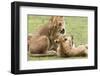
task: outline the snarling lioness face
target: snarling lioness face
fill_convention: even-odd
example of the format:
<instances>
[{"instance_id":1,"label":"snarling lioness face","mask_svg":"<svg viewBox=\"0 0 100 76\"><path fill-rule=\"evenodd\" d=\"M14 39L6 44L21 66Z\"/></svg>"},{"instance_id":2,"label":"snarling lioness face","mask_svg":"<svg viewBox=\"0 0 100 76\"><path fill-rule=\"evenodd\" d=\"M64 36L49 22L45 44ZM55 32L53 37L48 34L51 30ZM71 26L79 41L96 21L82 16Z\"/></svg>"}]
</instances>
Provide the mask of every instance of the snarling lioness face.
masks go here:
<instances>
[{"instance_id":1,"label":"snarling lioness face","mask_svg":"<svg viewBox=\"0 0 100 76\"><path fill-rule=\"evenodd\" d=\"M58 36L62 34L62 36L65 32L65 24L64 17L62 16L52 16L50 20L50 24L49 22L50 26L49 24L50 30L50 36L52 40L56 39Z\"/></svg>"},{"instance_id":2,"label":"snarling lioness face","mask_svg":"<svg viewBox=\"0 0 100 76\"><path fill-rule=\"evenodd\" d=\"M64 17L62 16L52 16L50 20L51 25L50 26L52 29L53 34L54 33L58 33L63 34L65 33L65 24ZM54 32L54 31L55 31L56 32Z\"/></svg>"}]
</instances>

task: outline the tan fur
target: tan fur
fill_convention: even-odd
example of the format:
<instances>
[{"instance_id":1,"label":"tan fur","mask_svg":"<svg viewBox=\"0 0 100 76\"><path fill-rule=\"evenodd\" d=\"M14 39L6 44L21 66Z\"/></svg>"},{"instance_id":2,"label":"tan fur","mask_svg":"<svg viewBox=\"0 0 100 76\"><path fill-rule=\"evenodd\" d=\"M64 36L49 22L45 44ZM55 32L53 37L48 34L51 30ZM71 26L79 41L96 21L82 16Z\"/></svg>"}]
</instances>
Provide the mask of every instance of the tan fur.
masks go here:
<instances>
[{"instance_id":1,"label":"tan fur","mask_svg":"<svg viewBox=\"0 0 100 76\"><path fill-rule=\"evenodd\" d=\"M49 45L49 41L48 37L44 36L38 36L40 37L32 38L30 39L29 48L30 53L35 54L45 54L47 52Z\"/></svg>"},{"instance_id":2,"label":"tan fur","mask_svg":"<svg viewBox=\"0 0 100 76\"><path fill-rule=\"evenodd\" d=\"M48 24L47 24L43 27L40 29L38 34L41 35L45 35L49 38L50 42L50 45L49 50L56 50L56 46L57 47L54 41L59 35L60 34L64 34L65 33L64 24L64 17L62 16L52 16L49 21Z\"/></svg>"},{"instance_id":3,"label":"tan fur","mask_svg":"<svg viewBox=\"0 0 100 76\"><path fill-rule=\"evenodd\" d=\"M37 35L34 35L28 36L28 41L29 49L30 53L37 54L43 54L47 52L47 50L51 50L56 49L56 46L54 40L55 39L57 38L59 34L64 34L65 30L64 29L64 18L61 16L52 16L47 24L40 29L39 30L37 33Z\"/></svg>"},{"instance_id":4,"label":"tan fur","mask_svg":"<svg viewBox=\"0 0 100 76\"><path fill-rule=\"evenodd\" d=\"M80 56L86 56L87 54L87 46L85 45L80 45L77 47L73 47L72 42L72 40L73 42L72 37L70 37L60 36L59 38L55 40L58 45L57 51L57 55L63 57L67 57Z\"/></svg>"}]
</instances>

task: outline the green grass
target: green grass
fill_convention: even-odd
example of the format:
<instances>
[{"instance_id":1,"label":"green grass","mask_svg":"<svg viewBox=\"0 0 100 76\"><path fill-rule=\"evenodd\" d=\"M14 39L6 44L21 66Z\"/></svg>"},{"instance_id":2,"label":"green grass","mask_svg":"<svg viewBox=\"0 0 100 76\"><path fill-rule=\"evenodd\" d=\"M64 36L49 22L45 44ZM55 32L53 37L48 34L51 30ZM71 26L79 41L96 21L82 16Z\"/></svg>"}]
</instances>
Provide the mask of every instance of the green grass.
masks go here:
<instances>
[{"instance_id":1,"label":"green grass","mask_svg":"<svg viewBox=\"0 0 100 76\"><path fill-rule=\"evenodd\" d=\"M88 25L87 27L88 23L88 18L86 17L66 17L65 19L66 25L66 29L68 34L73 35L74 39L74 43L77 45L82 44L86 44L87 42L88 37L87 39L88 36L87 35L88 29Z\"/></svg>"},{"instance_id":2,"label":"green grass","mask_svg":"<svg viewBox=\"0 0 100 76\"><path fill-rule=\"evenodd\" d=\"M88 58L86 57L62 57L54 56L48 57L50 56L42 57L34 57L28 56L28 60L30 61L33 60L37 61L46 60L52 60L57 59L55 60L66 59L79 59Z\"/></svg>"},{"instance_id":3,"label":"green grass","mask_svg":"<svg viewBox=\"0 0 100 76\"><path fill-rule=\"evenodd\" d=\"M75 46L76 45L83 44L87 44L88 34L87 36L88 30L88 18L87 17L75 16L66 16L65 19L65 24L66 34L73 35L74 39ZM51 16L35 16L29 15L28 18L28 33L35 33L36 31L47 23L50 17ZM48 60L53 59L60 59L60 58L55 56L51 57L32 57L28 56L28 60L46 60L50 59Z\"/></svg>"}]
</instances>

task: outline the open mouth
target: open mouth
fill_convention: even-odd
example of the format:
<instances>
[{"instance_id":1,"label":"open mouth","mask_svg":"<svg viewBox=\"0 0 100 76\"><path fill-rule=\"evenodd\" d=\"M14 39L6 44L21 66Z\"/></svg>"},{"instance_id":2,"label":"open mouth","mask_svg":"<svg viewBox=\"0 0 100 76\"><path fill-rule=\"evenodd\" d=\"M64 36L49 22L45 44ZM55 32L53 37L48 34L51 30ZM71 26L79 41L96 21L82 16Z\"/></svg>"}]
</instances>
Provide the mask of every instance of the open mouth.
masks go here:
<instances>
[{"instance_id":1,"label":"open mouth","mask_svg":"<svg viewBox=\"0 0 100 76\"><path fill-rule=\"evenodd\" d=\"M62 34L66 33L65 32L65 29L63 29L59 32Z\"/></svg>"}]
</instances>

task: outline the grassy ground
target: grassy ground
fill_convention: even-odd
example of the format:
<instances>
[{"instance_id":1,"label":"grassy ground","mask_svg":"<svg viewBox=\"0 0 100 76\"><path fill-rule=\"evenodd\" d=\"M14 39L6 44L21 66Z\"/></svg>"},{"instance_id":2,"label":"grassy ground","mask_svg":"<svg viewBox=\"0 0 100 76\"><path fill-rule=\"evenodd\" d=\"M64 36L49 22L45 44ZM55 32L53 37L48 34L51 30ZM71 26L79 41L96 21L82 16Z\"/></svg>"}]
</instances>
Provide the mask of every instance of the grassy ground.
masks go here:
<instances>
[{"instance_id":1,"label":"grassy ground","mask_svg":"<svg viewBox=\"0 0 100 76\"><path fill-rule=\"evenodd\" d=\"M65 19L65 29L67 30L67 34L72 35L73 35L74 39L75 46L76 45L83 44L87 44L88 39L87 41L88 37L87 39L88 36L87 35L88 29L87 31L88 27L88 18L86 17L72 16L66 16ZM49 21L47 20L51 17L49 16L35 16L29 15L28 18L28 31L29 33L33 33L34 31L34 33L41 27ZM32 57L28 56L28 60L42 60L47 59L45 60L52 59L58 59L60 58L55 56L51 57Z\"/></svg>"}]
</instances>

